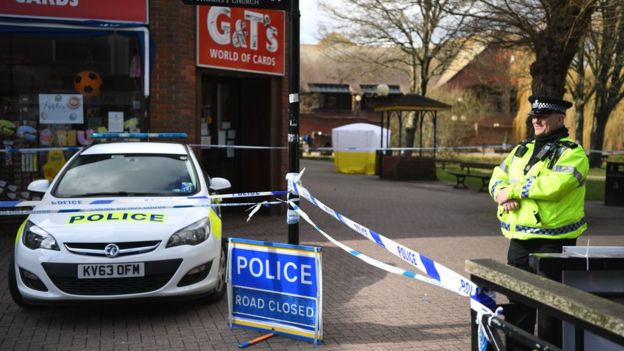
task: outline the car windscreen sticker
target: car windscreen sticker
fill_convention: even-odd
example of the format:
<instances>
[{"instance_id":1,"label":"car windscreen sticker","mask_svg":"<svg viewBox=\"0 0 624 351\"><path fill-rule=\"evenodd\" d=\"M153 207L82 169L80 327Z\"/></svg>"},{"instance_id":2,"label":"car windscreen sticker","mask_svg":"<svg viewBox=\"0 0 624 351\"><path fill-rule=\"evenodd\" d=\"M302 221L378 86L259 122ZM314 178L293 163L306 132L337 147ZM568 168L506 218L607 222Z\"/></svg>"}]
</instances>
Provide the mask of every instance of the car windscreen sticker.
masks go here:
<instances>
[{"instance_id":1,"label":"car windscreen sticker","mask_svg":"<svg viewBox=\"0 0 624 351\"><path fill-rule=\"evenodd\" d=\"M131 222L156 223L165 223L165 215L163 214L139 212L99 212L95 213L86 213L73 215L68 218L67 224L80 224L89 223L112 222L122 222L120 221Z\"/></svg>"}]
</instances>

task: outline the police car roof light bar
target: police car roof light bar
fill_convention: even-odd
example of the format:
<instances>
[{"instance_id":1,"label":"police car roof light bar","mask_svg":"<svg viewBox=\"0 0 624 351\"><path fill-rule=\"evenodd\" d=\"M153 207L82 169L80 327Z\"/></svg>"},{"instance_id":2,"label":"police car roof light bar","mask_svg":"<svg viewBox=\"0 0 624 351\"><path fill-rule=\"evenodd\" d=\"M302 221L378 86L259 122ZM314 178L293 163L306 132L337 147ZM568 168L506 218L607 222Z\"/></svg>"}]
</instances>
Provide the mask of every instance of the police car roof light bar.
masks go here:
<instances>
[{"instance_id":1,"label":"police car roof light bar","mask_svg":"<svg viewBox=\"0 0 624 351\"><path fill-rule=\"evenodd\" d=\"M150 133L136 133L114 132L106 132L102 133L92 133L91 138L94 139L152 139L150 138L159 139L184 139L188 138L187 133L181 132Z\"/></svg>"}]
</instances>

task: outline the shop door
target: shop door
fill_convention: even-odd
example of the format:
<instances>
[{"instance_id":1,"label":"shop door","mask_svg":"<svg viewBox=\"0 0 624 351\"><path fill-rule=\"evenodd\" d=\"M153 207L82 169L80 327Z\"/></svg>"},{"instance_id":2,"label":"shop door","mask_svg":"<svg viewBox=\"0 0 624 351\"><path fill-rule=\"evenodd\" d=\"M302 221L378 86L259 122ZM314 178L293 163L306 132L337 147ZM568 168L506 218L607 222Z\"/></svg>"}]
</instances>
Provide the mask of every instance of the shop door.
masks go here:
<instances>
[{"instance_id":1,"label":"shop door","mask_svg":"<svg viewBox=\"0 0 624 351\"><path fill-rule=\"evenodd\" d=\"M270 110L271 92L269 78L237 78L225 79L221 77L204 76L202 80L202 109L201 124L202 144L208 144L216 146L203 149L202 156L205 169L211 177L223 177L230 180L233 192L246 192L270 190L270 172L271 150L265 150L224 148L225 145L266 146L271 145L270 138Z\"/></svg>"}]
</instances>

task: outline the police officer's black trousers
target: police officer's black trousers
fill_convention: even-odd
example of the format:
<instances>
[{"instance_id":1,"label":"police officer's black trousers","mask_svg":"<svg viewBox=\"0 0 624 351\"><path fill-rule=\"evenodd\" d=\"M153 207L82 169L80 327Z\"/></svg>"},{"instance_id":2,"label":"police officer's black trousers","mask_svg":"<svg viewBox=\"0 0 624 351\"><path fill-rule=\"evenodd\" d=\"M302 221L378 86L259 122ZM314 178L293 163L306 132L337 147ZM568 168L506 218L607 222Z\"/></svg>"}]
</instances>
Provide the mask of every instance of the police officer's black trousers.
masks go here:
<instances>
[{"instance_id":1,"label":"police officer's black trousers","mask_svg":"<svg viewBox=\"0 0 624 351\"><path fill-rule=\"evenodd\" d=\"M576 239L562 239L558 240L540 239L522 240L512 239L509 246L507 259L509 265L531 272L535 273L533 269L529 266L529 253L562 253L562 246L574 246L576 243ZM558 347L562 347L562 328L561 321L540 311L538 323L538 337ZM520 303L512 300L514 306L508 315L506 313L506 320L515 325L532 334L534 333L536 316L535 309ZM509 338L507 339L507 351L520 350L530 350ZM555 281L561 281L561 272L545 274L543 275Z\"/></svg>"}]
</instances>

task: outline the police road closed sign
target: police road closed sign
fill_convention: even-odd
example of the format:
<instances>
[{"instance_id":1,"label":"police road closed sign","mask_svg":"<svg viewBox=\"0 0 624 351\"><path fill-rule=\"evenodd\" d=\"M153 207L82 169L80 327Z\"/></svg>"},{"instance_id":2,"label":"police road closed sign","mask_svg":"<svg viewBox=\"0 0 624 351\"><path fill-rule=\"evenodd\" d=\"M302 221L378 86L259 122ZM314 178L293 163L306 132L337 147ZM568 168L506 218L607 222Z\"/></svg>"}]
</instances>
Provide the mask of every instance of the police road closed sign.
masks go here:
<instances>
[{"instance_id":1,"label":"police road closed sign","mask_svg":"<svg viewBox=\"0 0 624 351\"><path fill-rule=\"evenodd\" d=\"M283 11L272 10L214 6L198 6L197 11L197 65L203 67L210 67L222 69L278 75L284 75L284 55L285 17Z\"/></svg>"},{"instance_id":2,"label":"police road closed sign","mask_svg":"<svg viewBox=\"0 0 624 351\"><path fill-rule=\"evenodd\" d=\"M321 248L231 238L229 243L228 282L229 323L231 327L239 327L271 332L317 343L322 339Z\"/></svg>"}]
</instances>

